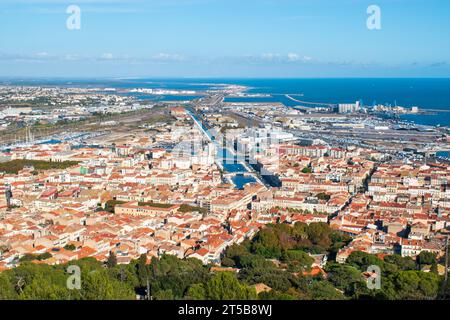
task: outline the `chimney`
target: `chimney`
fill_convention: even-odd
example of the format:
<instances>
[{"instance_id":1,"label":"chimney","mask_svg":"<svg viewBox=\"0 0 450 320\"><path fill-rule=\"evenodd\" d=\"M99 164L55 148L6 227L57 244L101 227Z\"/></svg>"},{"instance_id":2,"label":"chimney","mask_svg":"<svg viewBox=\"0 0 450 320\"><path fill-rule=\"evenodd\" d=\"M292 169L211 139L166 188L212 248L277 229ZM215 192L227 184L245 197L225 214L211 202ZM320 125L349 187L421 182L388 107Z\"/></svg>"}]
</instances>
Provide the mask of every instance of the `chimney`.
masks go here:
<instances>
[{"instance_id":1,"label":"chimney","mask_svg":"<svg viewBox=\"0 0 450 320\"><path fill-rule=\"evenodd\" d=\"M11 188L10 186L6 186L5 191L5 197L8 208L9 207L11 206L11 199L12 195Z\"/></svg>"}]
</instances>

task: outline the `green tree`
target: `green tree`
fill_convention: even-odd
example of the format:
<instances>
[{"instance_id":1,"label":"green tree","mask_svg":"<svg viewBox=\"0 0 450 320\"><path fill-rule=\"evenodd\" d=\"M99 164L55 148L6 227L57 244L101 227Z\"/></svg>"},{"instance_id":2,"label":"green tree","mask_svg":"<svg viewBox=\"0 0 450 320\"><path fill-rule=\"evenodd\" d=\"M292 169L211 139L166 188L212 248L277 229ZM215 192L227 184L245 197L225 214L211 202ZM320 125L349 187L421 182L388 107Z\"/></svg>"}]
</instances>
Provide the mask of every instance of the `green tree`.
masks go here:
<instances>
[{"instance_id":1,"label":"green tree","mask_svg":"<svg viewBox=\"0 0 450 320\"><path fill-rule=\"evenodd\" d=\"M343 265L335 263L331 263L326 266L326 270L328 274L328 280L337 288L345 292L346 295L352 296L356 293L356 289L360 287L365 285L365 282L360 271L354 267L349 265Z\"/></svg>"},{"instance_id":2,"label":"green tree","mask_svg":"<svg viewBox=\"0 0 450 320\"><path fill-rule=\"evenodd\" d=\"M312 264L315 260L305 252L300 250L287 250L289 251L284 251L281 257L281 261L282 261L288 264L288 269L293 272L297 272L310 269Z\"/></svg>"},{"instance_id":3,"label":"green tree","mask_svg":"<svg viewBox=\"0 0 450 320\"><path fill-rule=\"evenodd\" d=\"M234 267L236 266L236 262L232 259L225 256L224 256L221 261L221 265L224 267Z\"/></svg>"},{"instance_id":4,"label":"green tree","mask_svg":"<svg viewBox=\"0 0 450 320\"><path fill-rule=\"evenodd\" d=\"M311 286L310 290L311 292L311 299L316 300L344 300L347 298L330 283L326 281L315 281Z\"/></svg>"},{"instance_id":5,"label":"green tree","mask_svg":"<svg viewBox=\"0 0 450 320\"><path fill-rule=\"evenodd\" d=\"M39 273L28 286L26 286L19 296L19 299L28 300L64 300L69 298L69 294L68 290L64 287L55 283L52 283L51 278L45 277Z\"/></svg>"},{"instance_id":6,"label":"green tree","mask_svg":"<svg viewBox=\"0 0 450 320\"><path fill-rule=\"evenodd\" d=\"M308 239L308 226L306 223L298 222L293 226L291 234L296 239L296 241L299 241Z\"/></svg>"},{"instance_id":7,"label":"green tree","mask_svg":"<svg viewBox=\"0 0 450 320\"><path fill-rule=\"evenodd\" d=\"M251 255L247 248L244 245L240 244L233 244L227 248L224 254L224 256L222 260L222 265L231 267L234 266L240 266L240 261L242 257Z\"/></svg>"},{"instance_id":8,"label":"green tree","mask_svg":"<svg viewBox=\"0 0 450 320\"><path fill-rule=\"evenodd\" d=\"M248 254L243 256L239 257L238 263L239 267L243 268L254 269L263 268L268 270L271 269L275 268L275 267L274 263L259 255Z\"/></svg>"},{"instance_id":9,"label":"green tree","mask_svg":"<svg viewBox=\"0 0 450 320\"><path fill-rule=\"evenodd\" d=\"M397 291L396 299L432 299L436 298L439 289L440 277L436 274L417 271L400 271L391 277L396 293Z\"/></svg>"},{"instance_id":10,"label":"green tree","mask_svg":"<svg viewBox=\"0 0 450 320\"><path fill-rule=\"evenodd\" d=\"M260 231L256 236L253 242L252 247L253 252L268 258L279 258L281 255L281 249L279 240L272 228L267 228Z\"/></svg>"},{"instance_id":11,"label":"green tree","mask_svg":"<svg viewBox=\"0 0 450 320\"><path fill-rule=\"evenodd\" d=\"M188 289L187 296L188 299L197 300L207 300L207 296L205 287L203 284L197 283L199 284L194 284Z\"/></svg>"},{"instance_id":12,"label":"green tree","mask_svg":"<svg viewBox=\"0 0 450 320\"><path fill-rule=\"evenodd\" d=\"M188 296L193 299L202 298L206 300L251 300L258 299L254 288L241 283L238 280L234 274L230 272L220 272L213 276L209 281L204 284L199 284L195 285L188 290Z\"/></svg>"},{"instance_id":13,"label":"green tree","mask_svg":"<svg viewBox=\"0 0 450 320\"><path fill-rule=\"evenodd\" d=\"M52 255L50 253L46 252L44 253L43 253L37 256L37 260L44 261L42 260L46 260L52 257Z\"/></svg>"},{"instance_id":14,"label":"green tree","mask_svg":"<svg viewBox=\"0 0 450 320\"><path fill-rule=\"evenodd\" d=\"M307 167L306 167L302 169L302 173L307 174L313 173L312 172L311 168Z\"/></svg>"},{"instance_id":15,"label":"green tree","mask_svg":"<svg viewBox=\"0 0 450 320\"><path fill-rule=\"evenodd\" d=\"M239 279L246 283L254 285L254 284L263 283L275 290L279 291L284 292L296 284L297 278L289 272L281 270L277 268L257 268L255 269L244 269L240 271L239 275Z\"/></svg>"},{"instance_id":16,"label":"green tree","mask_svg":"<svg viewBox=\"0 0 450 320\"><path fill-rule=\"evenodd\" d=\"M112 252L111 252L106 262L106 266L110 269L111 269L117 266L117 259L116 255Z\"/></svg>"},{"instance_id":17,"label":"green tree","mask_svg":"<svg viewBox=\"0 0 450 320\"><path fill-rule=\"evenodd\" d=\"M369 266L375 265L381 267L379 268L383 268L384 264L383 260L382 260L376 256L365 252L359 251L355 251L350 254L351 255L347 258L346 263L355 267L364 272L368 269Z\"/></svg>"},{"instance_id":18,"label":"green tree","mask_svg":"<svg viewBox=\"0 0 450 320\"><path fill-rule=\"evenodd\" d=\"M150 264L150 273L149 282L151 289L152 295L160 291L171 290L172 293L175 299L180 299L184 297L189 287L196 283L205 283L210 277L208 268L204 266L200 260L191 258L182 260L170 255L164 255L159 259L153 258Z\"/></svg>"},{"instance_id":19,"label":"green tree","mask_svg":"<svg viewBox=\"0 0 450 320\"><path fill-rule=\"evenodd\" d=\"M401 255L395 254L393 255L389 255L384 257L384 259L385 263L389 263L395 265L401 270L414 270L416 269L416 265L414 261L411 257L402 257Z\"/></svg>"},{"instance_id":20,"label":"green tree","mask_svg":"<svg viewBox=\"0 0 450 320\"><path fill-rule=\"evenodd\" d=\"M156 292L153 296L154 299L157 300L173 300L174 298L174 294L173 296L172 290L168 289L169 290L163 290Z\"/></svg>"},{"instance_id":21,"label":"green tree","mask_svg":"<svg viewBox=\"0 0 450 320\"><path fill-rule=\"evenodd\" d=\"M37 259L37 256L33 254L27 253L23 255L19 260L20 262L24 262L33 261Z\"/></svg>"},{"instance_id":22,"label":"green tree","mask_svg":"<svg viewBox=\"0 0 450 320\"><path fill-rule=\"evenodd\" d=\"M17 295L11 280L7 273L6 272L2 272L1 274L0 272L0 300L12 300L17 298Z\"/></svg>"},{"instance_id":23,"label":"green tree","mask_svg":"<svg viewBox=\"0 0 450 320\"><path fill-rule=\"evenodd\" d=\"M65 248L63 249L71 251L77 250L76 249L75 245L71 244L69 244L63 247Z\"/></svg>"},{"instance_id":24,"label":"green tree","mask_svg":"<svg viewBox=\"0 0 450 320\"><path fill-rule=\"evenodd\" d=\"M331 196L327 194L322 192L316 195L319 200L323 200L327 201L330 200Z\"/></svg>"},{"instance_id":25,"label":"green tree","mask_svg":"<svg viewBox=\"0 0 450 320\"><path fill-rule=\"evenodd\" d=\"M434 261L431 266L430 271L431 273L438 274L438 266L436 261Z\"/></svg>"},{"instance_id":26,"label":"green tree","mask_svg":"<svg viewBox=\"0 0 450 320\"><path fill-rule=\"evenodd\" d=\"M91 257L85 258L78 260L72 261L64 265L66 269L69 265L77 265L81 269L83 274L86 273L86 274L92 271L101 270L103 269L103 263L99 261L94 258Z\"/></svg>"},{"instance_id":27,"label":"green tree","mask_svg":"<svg viewBox=\"0 0 450 320\"><path fill-rule=\"evenodd\" d=\"M136 272L136 261L133 261L129 264L118 265L117 267L108 270L111 276L112 277L123 283L124 283L131 288L134 288L139 287L139 281Z\"/></svg>"},{"instance_id":28,"label":"green tree","mask_svg":"<svg viewBox=\"0 0 450 320\"><path fill-rule=\"evenodd\" d=\"M436 255L437 254L426 251L422 251L418 256L417 255L416 262L420 268L425 265L432 265L432 264L437 262L436 259Z\"/></svg>"},{"instance_id":29,"label":"green tree","mask_svg":"<svg viewBox=\"0 0 450 320\"><path fill-rule=\"evenodd\" d=\"M141 287L146 287L149 279L149 271L148 267L146 263L147 259L146 255L143 254L139 257L138 262L136 266L139 282Z\"/></svg>"},{"instance_id":30,"label":"green tree","mask_svg":"<svg viewBox=\"0 0 450 320\"><path fill-rule=\"evenodd\" d=\"M271 290L267 292L262 292L258 294L258 299L263 300L294 300L297 298L296 297L287 293L285 293L273 290Z\"/></svg>"},{"instance_id":31,"label":"green tree","mask_svg":"<svg viewBox=\"0 0 450 320\"><path fill-rule=\"evenodd\" d=\"M87 276L82 278L82 295L84 299L91 300L125 300L134 299L135 295L133 290L122 283L109 277L105 269L101 271L96 271L90 272Z\"/></svg>"},{"instance_id":32,"label":"green tree","mask_svg":"<svg viewBox=\"0 0 450 320\"><path fill-rule=\"evenodd\" d=\"M323 252L327 250L330 246L331 245L331 241L330 236L332 231L327 223L323 223L322 222L318 223L311 223L308 228L308 237L312 244L316 246L316 250Z\"/></svg>"}]
</instances>

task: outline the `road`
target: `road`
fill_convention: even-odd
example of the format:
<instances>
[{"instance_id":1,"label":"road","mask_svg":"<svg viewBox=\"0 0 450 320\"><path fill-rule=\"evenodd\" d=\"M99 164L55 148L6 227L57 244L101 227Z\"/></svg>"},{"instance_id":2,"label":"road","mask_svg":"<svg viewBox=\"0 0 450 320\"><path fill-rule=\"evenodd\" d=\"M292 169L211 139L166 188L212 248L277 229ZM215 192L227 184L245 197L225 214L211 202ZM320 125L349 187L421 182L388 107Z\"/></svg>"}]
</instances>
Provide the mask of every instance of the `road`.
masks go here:
<instances>
[{"instance_id":1,"label":"road","mask_svg":"<svg viewBox=\"0 0 450 320\"><path fill-rule=\"evenodd\" d=\"M306 104L318 106L326 106L333 107L337 105L335 104L328 103L316 102L310 102L299 100L298 100L294 98L290 95L286 94L285 97L295 102L302 103L302 104ZM306 109L308 109L307 107Z\"/></svg>"}]
</instances>

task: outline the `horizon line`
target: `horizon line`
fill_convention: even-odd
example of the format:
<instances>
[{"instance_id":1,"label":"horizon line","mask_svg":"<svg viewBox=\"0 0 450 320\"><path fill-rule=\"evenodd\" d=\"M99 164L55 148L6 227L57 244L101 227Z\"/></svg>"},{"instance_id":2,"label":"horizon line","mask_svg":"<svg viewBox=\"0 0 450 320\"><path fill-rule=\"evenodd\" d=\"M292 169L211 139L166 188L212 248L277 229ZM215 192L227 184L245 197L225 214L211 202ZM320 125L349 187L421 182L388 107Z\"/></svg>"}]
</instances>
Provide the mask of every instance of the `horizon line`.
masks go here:
<instances>
[{"instance_id":1,"label":"horizon line","mask_svg":"<svg viewBox=\"0 0 450 320\"><path fill-rule=\"evenodd\" d=\"M284 79L297 80L336 79L425 79L450 79L450 76L426 76L422 77L414 76L409 77L405 76L332 76L328 77L324 76L312 77L311 76L305 77L277 76L248 76L250 77L242 76L142 76L136 77L132 76L128 77L114 76L101 77L91 76L0 76L0 80L75 80L115 80L119 81L126 80L146 80L150 79L161 80L171 80L194 79L240 80L240 79L251 80L280 80Z\"/></svg>"}]
</instances>

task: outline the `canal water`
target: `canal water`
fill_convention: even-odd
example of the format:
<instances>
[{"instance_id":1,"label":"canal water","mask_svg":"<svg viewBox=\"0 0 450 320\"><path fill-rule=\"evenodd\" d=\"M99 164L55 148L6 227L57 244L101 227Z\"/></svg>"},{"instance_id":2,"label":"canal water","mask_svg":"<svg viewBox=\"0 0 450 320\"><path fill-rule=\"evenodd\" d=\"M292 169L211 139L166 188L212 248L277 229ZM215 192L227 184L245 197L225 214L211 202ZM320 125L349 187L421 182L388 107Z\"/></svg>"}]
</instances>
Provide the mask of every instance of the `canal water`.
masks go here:
<instances>
[{"instance_id":1,"label":"canal water","mask_svg":"<svg viewBox=\"0 0 450 320\"><path fill-rule=\"evenodd\" d=\"M198 125L202 127L210 139L215 143L217 147L216 160L222 164L223 168L226 173L237 173L230 179L238 189L243 189L246 184L251 183L255 183L256 179L251 176L246 176L241 173L249 172L241 162L234 153L230 149L222 147L217 143L207 129L199 119L192 113L189 111L187 112L194 118Z\"/></svg>"}]
</instances>

